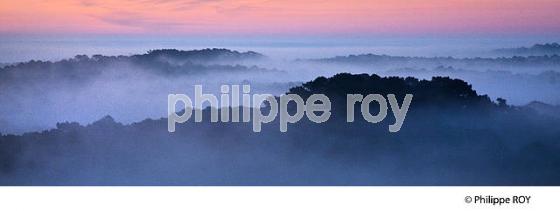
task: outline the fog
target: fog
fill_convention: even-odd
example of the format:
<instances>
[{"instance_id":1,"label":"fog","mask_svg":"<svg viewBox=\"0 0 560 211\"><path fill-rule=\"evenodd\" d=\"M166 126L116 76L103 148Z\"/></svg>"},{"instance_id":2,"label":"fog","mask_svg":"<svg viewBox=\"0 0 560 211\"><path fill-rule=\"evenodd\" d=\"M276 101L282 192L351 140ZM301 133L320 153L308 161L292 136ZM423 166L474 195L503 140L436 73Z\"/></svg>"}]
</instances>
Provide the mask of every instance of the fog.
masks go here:
<instances>
[{"instance_id":1,"label":"fog","mask_svg":"<svg viewBox=\"0 0 560 211\"><path fill-rule=\"evenodd\" d=\"M254 92L279 94L296 84L294 78L290 79L284 71L244 65L244 58L214 58L201 52L195 52L195 56L200 56L204 58L188 58L183 61L173 57L173 50L162 55L153 52L140 58L129 57L81 56L55 62L27 62L5 67L0 70L0 100L0 120L2 133L18 133L35 131L53 128L57 122L72 121L83 123L90 123L106 115L111 115L120 122L129 123L140 121L146 118L159 118L167 115L167 95L173 93L192 94L194 85L203 84L206 93L218 93L221 84L251 84ZM208 53L216 52L221 55L231 56L238 52L216 49L204 51ZM240 54L241 57L250 55Z\"/></svg>"},{"instance_id":2,"label":"fog","mask_svg":"<svg viewBox=\"0 0 560 211\"><path fill-rule=\"evenodd\" d=\"M501 56L491 50L485 49L471 57L430 54L421 49L410 55L392 55L379 49L368 49L337 51L321 50L334 48L319 45L312 48L277 48L277 53L261 52L262 48L239 50L215 48L154 49L133 54L101 55L75 55L57 60L48 59L8 63L0 69L0 185L558 185L560 159L559 155L560 79L560 57L554 54ZM205 109L204 122L179 124L175 133L167 132L167 94L185 94L193 98L194 85L202 85L204 93L218 94L222 85L251 85L251 93L280 95L286 93L298 94L305 99L315 92L328 95L333 105L331 120L321 125L304 120L290 126L287 133L279 133L278 120L263 125L262 132L253 133L251 123L213 123L208 121L209 109ZM401 100L406 93L414 95L409 111L400 132L390 134L386 127L396 121L391 117L375 125L358 118L354 123L346 123L345 94L394 94ZM378 111L379 107L372 105L370 111Z\"/></svg>"},{"instance_id":3,"label":"fog","mask_svg":"<svg viewBox=\"0 0 560 211\"><path fill-rule=\"evenodd\" d=\"M382 78L376 75L338 74L331 78L319 77L287 91L306 98L314 93L325 93L333 102L332 118L322 125L303 120L291 126L287 133L278 132L278 120L265 124L261 133L253 133L250 123L209 123L209 109L205 110L202 123L189 122L179 125L175 133L167 132L167 119L146 120L128 125L121 124L108 116L87 126L74 123L60 123L56 129L17 136L11 135L0 136L0 184L5 185L558 185L560 157L558 153L559 119L539 114L532 109L493 102L488 96L480 95L467 83L461 80L439 77L428 80L419 80L412 78ZM359 118L353 123L345 123L345 93L378 93L384 95L394 92L400 100L406 92L414 95L413 103L402 129L397 133L388 133L387 126L395 121L389 118L377 124L372 124ZM372 104L372 112L380 109Z\"/></svg>"},{"instance_id":4,"label":"fog","mask_svg":"<svg viewBox=\"0 0 560 211\"><path fill-rule=\"evenodd\" d=\"M160 118L166 115L167 94L193 94L193 85L202 84L206 93L218 93L221 84L252 84L252 93L264 93L278 95L286 92L289 88L320 76L332 76L340 72L377 74L384 76L410 76L426 79L436 76L448 76L468 81L479 93L489 95L492 99L503 98L510 104L521 106L537 101L553 105L560 105L560 96L557 91L560 87L560 57L556 55L497 57L471 57L395 56L383 54L359 54L328 56L335 52L326 50L324 43L318 42L315 47L305 47L295 50L289 47L276 47L283 54L293 53L290 58L273 53L269 55L250 50L238 51L225 49L179 50L170 49L150 51L138 54L119 56L93 55L79 55L72 58L52 61L29 61L10 64L0 68L0 98L2 102L0 106L0 132L17 134L54 128L57 122L72 121L87 124L110 114L117 121L127 124L140 121L147 118ZM295 45L299 42L292 42L285 45Z\"/></svg>"}]
</instances>

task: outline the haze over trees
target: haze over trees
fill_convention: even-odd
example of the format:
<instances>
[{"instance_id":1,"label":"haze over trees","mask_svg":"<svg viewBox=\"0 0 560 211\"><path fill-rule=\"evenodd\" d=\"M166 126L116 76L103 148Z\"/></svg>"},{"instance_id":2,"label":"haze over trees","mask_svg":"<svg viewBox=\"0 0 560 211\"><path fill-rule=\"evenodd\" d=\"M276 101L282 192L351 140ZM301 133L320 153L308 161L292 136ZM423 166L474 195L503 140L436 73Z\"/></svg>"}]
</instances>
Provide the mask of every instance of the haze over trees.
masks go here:
<instances>
[{"instance_id":1,"label":"haze over trees","mask_svg":"<svg viewBox=\"0 0 560 211\"><path fill-rule=\"evenodd\" d=\"M254 89L274 93L287 89L291 84L284 80L277 80L284 72L280 70L259 67L249 63L266 60L266 56L253 52L241 52L224 49L209 49L186 51L171 49L151 50L144 54L126 56L78 55L73 58L56 61L31 61L8 65L0 69L0 126L0 133L17 133L41 130L54 127L57 121L76 121L89 124L105 115L111 115L120 120L129 123L151 117L160 117L165 115L166 97L169 93L184 93L195 84L203 84L209 89L217 87L221 84L230 84L251 83ZM136 109L128 109L132 105L136 105Z\"/></svg>"},{"instance_id":2,"label":"haze over trees","mask_svg":"<svg viewBox=\"0 0 560 211\"><path fill-rule=\"evenodd\" d=\"M412 57L366 54L317 59L282 61L252 51L242 52L225 49L209 49L186 51L163 48L142 54L125 56L81 55L58 61L31 61L0 66L0 184L5 185L560 185L559 120L560 60L557 55L500 57L495 58ZM204 93L219 94L219 85L250 84L252 93L274 94L293 93L306 98L315 93L327 94L332 102L331 117L326 123L318 124L305 119L290 125L287 133L280 133L278 120L263 125L262 132L254 134L251 123L209 123L209 108L203 109L204 121L200 123L189 122L177 125L175 134L167 132L167 95L173 93L192 94L193 85L204 85ZM354 123L346 123L346 94L395 94L397 99L403 99L405 94L415 95L399 133L389 133L387 127L396 120L390 115L378 124L369 123L357 115ZM377 112L380 108L371 103L370 112Z\"/></svg>"},{"instance_id":3,"label":"haze over trees","mask_svg":"<svg viewBox=\"0 0 560 211\"><path fill-rule=\"evenodd\" d=\"M488 96L480 95L465 81L443 77L436 77L430 80L420 80L413 78L386 77L364 74L338 74L332 77L320 77L289 90L305 98L314 93L326 94L333 102L331 119L321 125L304 120L290 126L287 133L278 132L278 121L265 124L261 133L252 132L250 123L209 123L209 110L205 108L203 122L199 123L190 122L178 125L175 133L167 133L167 119L148 119L134 124L121 124L108 116L86 126L75 123L58 123L56 129L19 135L4 135L0 137L0 183L7 185L558 185L560 181L559 127L560 119L539 113L532 108L511 106L503 99L493 102ZM345 97L346 93L395 93L400 100L405 93L415 94L405 124L398 133L388 133L387 126L395 120L388 118L379 124L372 124L359 118L353 123L345 123ZM370 111L376 112L374 105Z\"/></svg>"},{"instance_id":4,"label":"haze over trees","mask_svg":"<svg viewBox=\"0 0 560 211\"><path fill-rule=\"evenodd\" d=\"M520 56L531 56L554 55L560 55L560 44L556 43L546 43L544 44L536 44L530 47L507 48L496 49L492 52L500 55L509 56L515 55Z\"/></svg>"}]
</instances>

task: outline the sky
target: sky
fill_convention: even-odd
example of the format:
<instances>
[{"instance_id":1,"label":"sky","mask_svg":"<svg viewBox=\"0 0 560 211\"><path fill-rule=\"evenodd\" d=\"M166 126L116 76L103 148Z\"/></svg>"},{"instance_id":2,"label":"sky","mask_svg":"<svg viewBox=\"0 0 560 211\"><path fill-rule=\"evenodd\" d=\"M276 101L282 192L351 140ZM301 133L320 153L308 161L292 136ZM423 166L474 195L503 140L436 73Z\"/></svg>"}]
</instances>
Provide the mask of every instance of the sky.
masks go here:
<instances>
[{"instance_id":1,"label":"sky","mask_svg":"<svg viewBox=\"0 0 560 211\"><path fill-rule=\"evenodd\" d=\"M505 35L518 34L522 35L541 34L560 35L560 1L556 0L304 0L175 0L28 0L8 1L2 0L0 4L0 34L119 34L150 35L290 35L443 35L480 34Z\"/></svg>"}]
</instances>

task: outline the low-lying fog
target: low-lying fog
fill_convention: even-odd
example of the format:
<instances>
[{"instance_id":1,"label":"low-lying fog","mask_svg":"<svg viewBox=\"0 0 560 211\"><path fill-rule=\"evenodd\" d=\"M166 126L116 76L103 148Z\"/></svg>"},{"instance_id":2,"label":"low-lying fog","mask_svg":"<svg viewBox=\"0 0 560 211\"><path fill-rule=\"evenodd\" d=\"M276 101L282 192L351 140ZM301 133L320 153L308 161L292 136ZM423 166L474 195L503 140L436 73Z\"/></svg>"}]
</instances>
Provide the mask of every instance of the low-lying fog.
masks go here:
<instances>
[{"instance_id":1,"label":"low-lying fog","mask_svg":"<svg viewBox=\"0 0 560 211\"><path fill-rule=\"evenodd\" d=\"M328 42L319 42L313 46L296 47L298 42L283 43L286 48L272 44L266 47L239 47L248 43L238 42L235 48L241 52L222 49L213 49L189 51L193 48L184 48L171 41L163 46L187 51L168 50L134 54L125 53L136 45L126 45L120 50L101 50L107 43L80 53L89 55L72 57L77 50L72 47L59 46L61 54L51 54L53 45L40 47L46 54L27 57L29 50L24 46L9 56L4 56L0 72L0 132L15 134L52 128L59 122L72 121L88 124L109 114L121 123L137 122L147 118L159 118L165 116L167 111L167 94L174 93L193 94L195 85L202 84L206 93L218 93L220 84L251 84L253 93L265 93L277 95L287 92L289 88L321 76L331 76L339 72L362 73L374 73L384 76L413 76L419 78L430 78L434 76L448 76L468 81L479 94L488 94L492 99L503 98L510 104L522 106L534 101L538 101L550 104L560 104L560 57L553 55L521 56L509 56L492 55L491 50L494 45L465 48L462 53L449 47L450 43L440 45L441 52L437 52L437 46L427 47L419 44L407 46L396 46L385 40L385 47L360 47L359 42L347 47L328 46ZM10 44L0 46L1 55L7 55L7 49L12 49L17 42L7 42ZM503 47L531 46L522 41L519 45L501 43ZM95 52L104 52L108 55L126 55L120 56L91 55ZM13 62L39 59L43 61ZM94 40L83 45L95 45ZM148 42L146 46L157 46Z\"/></svg>"}]
</instances>

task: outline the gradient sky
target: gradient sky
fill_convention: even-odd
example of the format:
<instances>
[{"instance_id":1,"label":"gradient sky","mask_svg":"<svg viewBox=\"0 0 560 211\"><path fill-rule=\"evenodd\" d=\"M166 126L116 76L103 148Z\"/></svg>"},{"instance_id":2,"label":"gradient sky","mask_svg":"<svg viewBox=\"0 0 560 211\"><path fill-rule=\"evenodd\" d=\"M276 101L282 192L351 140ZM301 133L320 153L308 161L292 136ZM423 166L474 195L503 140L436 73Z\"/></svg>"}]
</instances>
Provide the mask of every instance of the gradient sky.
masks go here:
<instances>
[{"instance_id":1,"label":"gradient sky","mask_svg":"<svg viewBox=\"0 0 560 211\"><path fill-rule=\"evenodd\" d=\"M83 0L79 1L65 0L23 0L11 1L3 0L0 4L0 34L133 34L222 35L298 35L307 34L366 35L393 34L398 35L441 34L560 34L560 0L554 0L335 0L182 0L104 0Z\"/></svg>"}]
</instances>

